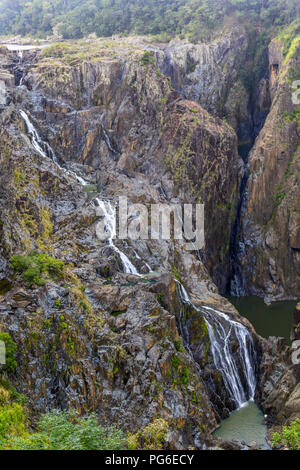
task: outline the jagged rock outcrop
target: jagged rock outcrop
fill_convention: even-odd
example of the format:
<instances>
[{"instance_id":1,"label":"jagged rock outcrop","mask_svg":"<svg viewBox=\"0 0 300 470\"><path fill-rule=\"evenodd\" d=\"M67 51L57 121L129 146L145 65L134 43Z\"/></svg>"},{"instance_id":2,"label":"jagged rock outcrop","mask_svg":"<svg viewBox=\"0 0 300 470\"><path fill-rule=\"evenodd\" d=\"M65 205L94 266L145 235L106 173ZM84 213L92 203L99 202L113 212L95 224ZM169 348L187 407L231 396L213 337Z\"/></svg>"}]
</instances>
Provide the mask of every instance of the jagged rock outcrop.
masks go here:
<instances>
[{"instance_id":1,"label":"jagged rock outcrop","mask_svg":"<svg viewBox=\"0 0 300 470\"><path fill-rule=\"evenodd\" d=\"M299 365L293 363L293 348L287 346L283 338L270 337L267 342L265 339L261 344L262 350L262 354L260 364L260 370L258 388L258 400L263 411L267 416L267 421L272 427L281 424L288 424L300 417L299 386Z\"/></svg>"}]
</instances>

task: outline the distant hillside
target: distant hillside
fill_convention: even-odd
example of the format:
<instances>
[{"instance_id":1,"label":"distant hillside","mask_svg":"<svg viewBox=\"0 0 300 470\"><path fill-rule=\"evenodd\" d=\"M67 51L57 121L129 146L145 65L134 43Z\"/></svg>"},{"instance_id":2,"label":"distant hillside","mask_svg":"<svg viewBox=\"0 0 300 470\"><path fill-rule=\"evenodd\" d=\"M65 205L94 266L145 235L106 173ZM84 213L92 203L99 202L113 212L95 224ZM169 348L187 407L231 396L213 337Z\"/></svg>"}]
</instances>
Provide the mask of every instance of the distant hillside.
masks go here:
<instances>
[{"instance_id":1,"label":"distant hillside","mask_svg":"<svg viewBox=\"0 0 300 470\"><path fill-rule=\"evenodd\" d=\"M0 0L0 35L18 34L24 36L28 35L42 38L53 34L53 30L66 39L79 38L95 32L97 36L110 36L114 34L142 34L161 35L161 39L168 39L176 35L184 36L195 42L212 37L215 31L225 23L238 22L265 28L275 29L279 26L290 23L295 17L300 15L300 7L299 0L44 0Z\"/></svg>"}]
</instances>

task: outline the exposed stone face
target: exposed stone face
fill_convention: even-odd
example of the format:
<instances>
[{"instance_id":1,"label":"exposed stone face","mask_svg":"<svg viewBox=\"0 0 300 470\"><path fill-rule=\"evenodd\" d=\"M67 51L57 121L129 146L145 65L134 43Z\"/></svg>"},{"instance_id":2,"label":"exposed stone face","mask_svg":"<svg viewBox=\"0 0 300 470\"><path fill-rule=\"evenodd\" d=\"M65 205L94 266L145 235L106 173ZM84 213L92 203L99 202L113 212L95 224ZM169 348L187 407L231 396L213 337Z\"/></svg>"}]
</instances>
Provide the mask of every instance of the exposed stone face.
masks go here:
<instances>
[{"instance_id":1,"label":"exposed stone face","mask_svg":"<svg viewBox=\"0 0 300 470\"><path fill-rule=\"evenodd\" d=\"M173 441L180 446L201 446L217 424L205 387L200 378L194 361L185 350L178 332L174 313L178 304L173 277L157 275L156 281L140 282L138 277L122 274L122 267L114 252L95 237L96 217L88 196L76 182L57 168L50 160L46 160L33 152L21 135L15 120L8 133L2 129L1 148L1 208L1 256L8 261L12 253L39 249L65 261L69 267L63 280L54 279L44 287L31 289L20 277L13 281L13 289L8 285L8 292L0 295L1 330L9 332L18 345L18 366L15 376L19 390L28 393L33 414L55 407L63 408L72 407L83 413L93 408L104 423L114 423L126 430L133 432L145 426L159 415L168 421L173 432ZM97 275L99 262L107 262L112 270L113 281L107 281L108 273ZM164 290L170 300L163 307L158 300L158 293ZM3 267L6 278L12 280L12 270L7 262ZM162 256L158 245L152 247L156 258ZM129 251L133 257L133 246ZM193 440L197 434L197 445Z\"/></svg>"},{"instance_id":2,"label":"exposed stone face","mask_svg":"<svg viewBox=\"0 0 300 470\"><path fill-rule=\"evenodd\" d=\"M186 98L197 102L212 114L222 116L224 111L223 107L230 93L231 88L237 80L239 67L245 60L247 49L247 38L245 33L242 29L236 28L230 32L221 36L220 38L208 44L199 44L193 45L185 41L173 40L164 50L164 55L159 54L159 65L162 71L171 77L173 87L178 91Z\"/></svg>"},{"instance_id":3,"label":"exposed stone face","mask_svg":"<svg viewBox=\"0 0 300 470\"><path fill-rule=\"evenodd\" d=\"M284 339L280 338L271 337L267 340L261 341L262 353L260 363L260 371L259 375L260 379L258 384L257 397L263 412L267 414L267 422L271 425L271 429L278 430L275 425L282 424L289 424L300 416L299 389L299 365L293 364L292 359L293 348L286 346Z\"/></svg>"},{"instance_id":4,"label":"exposed stone face","mask_svg":"<svg viewBox=\"0 0 300 470\"><path fill-rule=\"evenodd\" d=\"M0 330L9 332L18 346L18 367L13 380L22 392L29 393L33 414L54 407L74 407L80 411L96 410L103 423L114 423L132 433L161 417L169 423L173 435L168 448L201 448L215 427L226 397L225 388L209 351L209 341L203 315L196 311L188 311L191 351L180 337L180 303L174 277L182 280L195 304L218 308L250 329L262 358L259 389L267 408L273 399L272 377L278 373L267 355L274 343L261 340L247 321L241 318L227 300L220 296L215 282L224 290L228 273L229 243L243 165L237 154L237 139L231 126L216 116L222 114L222 102L227 102L228 122L235 128L248 122L246 106L238 103L224 88L227 79L231 84L236 78L235 66L245 51L245 37L231 35L210 46L171 45L173 90L168 79L151 60L146 66L143 59L146 49L132 39L127 41L139 50L137 55L118 45L113 56L64 63L63 59L51 61L39 54L29 54L24 64L26 87L9 87L10 103L0 114L0 208L0 281ZM127 195L130 204L204 202L206 207L206 246L198 257L186 250L183 242L146 240L115 243L134 263L143 278L123 273L122 261L114 249L96 237L97 221L94 195L114 201L118 195ZM64 279L54 278L43 287L29 287L21 276L14 276L9 260L14 253L28 253L34 250L44 251L65 262L66 268ZM26 127L18 112L24 108L44 140L54 149L56 157L69 173L35 151L26 134ZM264 240L269 250L277 250L282 240L275 226ZM164 73L169 60L167 51L153 45L154 55ZM288 391L275 400L278 415L293 389L293 378L288 376ZM298 244L298 220L291 218L290 232L293 248ZM196 85L202 76L203 84L210 80L215 72L211 88L200 93ZM90 184L84 190L70 171L77 172ZM264 204L257 211L272 213L266 188ZM277 259L275 255L269 262L275 280L277 274ZM261 109L265 107L267 92L262 84ZM246 100L246 91L238 84L238 96ZM274 347L275 360L280 363L282 351ZM296 133L295 128L289 127L292 147ZM188 73L190 62L197 62L194 72ZM255 174L256 166L254 158L251 169ZM184 74L180 69L181 61L186 69ZM232 347L237 355L237 343Z\"/></svg>"},{"instance_id":5,"label":"exposed stone face","mask_svg":"<svg viewBox=\"0 0 300 470\"><path fill-rule=\"evenodd\" d=\"M228 124L210 115L194 101L184 100L170 88L169 80L152 64L146 67L141 62L140 56L123 55L118 59L101 61L72 66L48 66L46 59L39 59L35 68L28 73L26 80L34 93L41 93L41 105L45 112L33 115L43 135L63 160L72 160L101 170L99 189L103 184L104 172L115 168L131 178L145 174L153 186L166 193L169 199L190 203L203 201L206 212L206 248L203 252L209 270L218 285L224 292L228 275L229 242L238 194L241 163L237 154L237 141L233 130ZM75 92L80 88L79 101ZM67 107L66 100L76 111ZM63 76L64 86L60 85Z\"/></svg>"},{"instance_id":6,"label":"exposed stone face","mask_svg":"<svg viewBox=\"0 0 300 470\"><path fill-rule=\"evenodd\" d=\"M238 283L234 290L254 294L264 295L270 298L296 298L300 296L299 229L300 225L299 212L300 197L299 188L299 160L300 156L299 139L299 130L296 120L288 118L296 108L293 104L291 90L287 77L289 69L292 65L289 60L283 60L280 43L273 41L269 50L270 73L270 88L272 100L271 110L250 154L248 171L249 179L244 196L241 214L241 232L238 242L238 252L237 256L240 273Z\"/></svg>"},{"instance_id":7,"label":"exposed stone face","mask_svg":"<svg viewBox=\"0 0 300 470\"><path fill-rule=\"evenodd\" d=\"M205 263L217 285L224 291L226 286L229 243L238 191L239 181L239 158L237 152L237 144L235 135L231 128L218 118L214 118L206 111L194 102L185 100L178 100L167 105L167 111L168 119L164 127L158 150L162 165L172 176L175 183L172 195L181 199L187 203L192 201L205 204L205 249L203 250Z\"/></svg>"}]
</instances>

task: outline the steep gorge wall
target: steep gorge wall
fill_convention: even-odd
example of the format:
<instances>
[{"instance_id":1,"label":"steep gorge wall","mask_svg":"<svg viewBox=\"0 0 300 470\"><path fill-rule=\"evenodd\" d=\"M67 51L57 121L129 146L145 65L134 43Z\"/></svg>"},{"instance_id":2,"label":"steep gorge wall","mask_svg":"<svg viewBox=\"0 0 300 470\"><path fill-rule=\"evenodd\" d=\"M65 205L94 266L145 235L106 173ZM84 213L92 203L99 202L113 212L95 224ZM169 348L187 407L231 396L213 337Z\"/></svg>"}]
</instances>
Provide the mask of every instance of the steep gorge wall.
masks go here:
<instances>
[{"instance_id":1,"label":"steep gorge wall","mask_svg":"<svg viewBox=\"0 0 300 470\"><path fill-rule=\"evenodd\" d=\"M249 156L248 183L244 194L241 215L241 232L237 244L236 260L237 264L236 276L232 285L233 291L238 294L250 293L266 296L270 299L281 298L299 298L299 269L299 231L300 227L299 210L300 205L299 180L299 123L298 116L300 106L293 104L290 72L299 62L299 54L292 58L282 56L283 43L275 39L271 44L269 50L271 107L270 112Z\"/></svg>"}]
</instances>

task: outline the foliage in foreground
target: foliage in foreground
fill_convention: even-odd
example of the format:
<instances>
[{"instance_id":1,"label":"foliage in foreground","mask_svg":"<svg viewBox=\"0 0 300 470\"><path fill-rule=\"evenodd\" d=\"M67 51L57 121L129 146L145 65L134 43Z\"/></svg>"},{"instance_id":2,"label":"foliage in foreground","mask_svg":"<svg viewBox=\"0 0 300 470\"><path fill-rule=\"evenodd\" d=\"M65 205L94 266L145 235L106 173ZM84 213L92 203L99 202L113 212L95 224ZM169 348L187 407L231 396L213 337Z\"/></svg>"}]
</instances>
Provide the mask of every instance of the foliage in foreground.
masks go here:
<instances>
[{"instance_id":1,"label":"foliage in foreground","mask_svg":"<svg viewBox=\"0 0 300 470\"><path fill-rule=\"evenodd\" d=\"M96 413L92 413L85 417L81 417L74 411L64 411L54 410L41 416L36 426L36 431L30 434L27 404L27 397L18 393L8 381L0 379L0 450L120 450L127 447L127 439L122 431L112 427L103 427L98 424L98 419Z\"/></svg>"},{"instance_id":2,"label":"foliage in foreground","mask_svg":"<svg viewBox=\"0 0 300 470\"><path fill-rule=\"evenodd\" d=\"M6 381L1 379L0 382L0 449L6 441L7 437L11 435L16 436L24 436L27 432L27 415L24 406L26 403L26 399L24 395L18 394L14 388Z\"/></svg>"},{"instance_id":3,"label":"foliage in foreground","mask_svg":"<svg viewBox=\"0 0 300 470\"><path fill-rule=\"evenodd\" d=\"M54 410L40 417L37 433L29 434L16 434L8 437L2 446L2 450L103 450L118 450L126 448L126 439L123 432L113 427L105 428L99 425L96 414L92 413L86 417L81 417L74 411L62 411Z\"/></svg>"},{"instance_id":4,"label":"foliage in foreground","mask_svg":"<svg viewBox=\"0 0 300 470\"><path fill-rule=\"evenodd\" d=\"M277 432L273 434L272 445L274 446L280 444L282 444L292 450L300 450L300 419L297 419L289 425L282 427L282 433L277 433Z\"/></svg>"}]
</instances>

